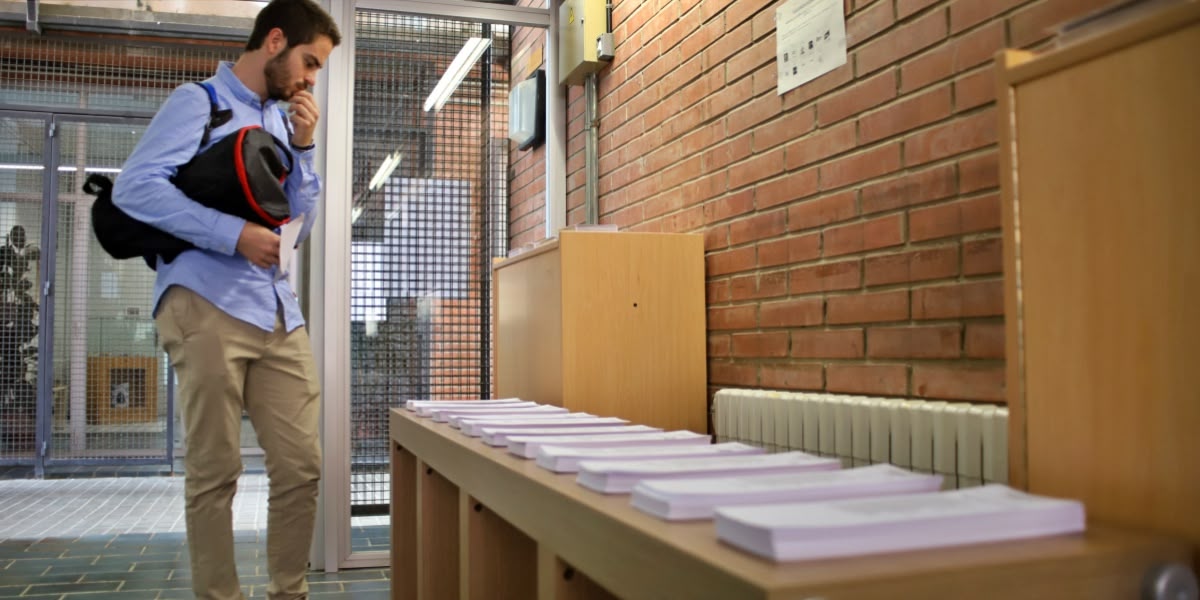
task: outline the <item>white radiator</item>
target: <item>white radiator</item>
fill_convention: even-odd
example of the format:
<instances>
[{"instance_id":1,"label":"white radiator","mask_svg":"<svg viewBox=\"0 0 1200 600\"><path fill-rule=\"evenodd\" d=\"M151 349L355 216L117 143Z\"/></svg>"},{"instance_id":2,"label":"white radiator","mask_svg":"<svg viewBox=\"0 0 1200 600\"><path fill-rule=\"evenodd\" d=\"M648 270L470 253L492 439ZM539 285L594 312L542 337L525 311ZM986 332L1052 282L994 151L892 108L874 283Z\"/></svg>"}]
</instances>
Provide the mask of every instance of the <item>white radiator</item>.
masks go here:
<instances>
[{"instance_id":1,"label":"white radiator","mask_svg":"<svg viewBox=\"0 0 1200 600\"><path fill-rule=\"evenodd\" d=\"M738 441L763 447L771 451L797 450L841 459L844 467L889 463L915 471L943 475L943 489L949 489L1007 482L1007 409L1003 407L934 401L890 399L820 393L733 389L717 391L713 405L713 421L718 441Z\"/></svg>"}]
</instances>

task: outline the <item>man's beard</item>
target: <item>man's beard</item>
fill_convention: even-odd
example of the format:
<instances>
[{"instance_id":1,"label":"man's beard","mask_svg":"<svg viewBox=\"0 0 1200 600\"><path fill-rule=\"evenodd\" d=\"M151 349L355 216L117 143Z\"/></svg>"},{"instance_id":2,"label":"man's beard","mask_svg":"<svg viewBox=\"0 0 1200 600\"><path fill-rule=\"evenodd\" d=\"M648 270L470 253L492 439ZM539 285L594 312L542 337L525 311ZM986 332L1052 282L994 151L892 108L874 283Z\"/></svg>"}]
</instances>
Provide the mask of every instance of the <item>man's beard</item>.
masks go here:
<instances>
[{"instance_id":1,"label":"man's beard","mask_svg":"<svg viewBox=\"0 0 1200 600\"><path fill-rule=\"evenodd\" d=\"M286 63L291 51L290 47L269 60L264 68L264 75L266 82L268 98L279 101L287 101L295 94L296 90L290 86Z\"/></svg>"}]
</instances>

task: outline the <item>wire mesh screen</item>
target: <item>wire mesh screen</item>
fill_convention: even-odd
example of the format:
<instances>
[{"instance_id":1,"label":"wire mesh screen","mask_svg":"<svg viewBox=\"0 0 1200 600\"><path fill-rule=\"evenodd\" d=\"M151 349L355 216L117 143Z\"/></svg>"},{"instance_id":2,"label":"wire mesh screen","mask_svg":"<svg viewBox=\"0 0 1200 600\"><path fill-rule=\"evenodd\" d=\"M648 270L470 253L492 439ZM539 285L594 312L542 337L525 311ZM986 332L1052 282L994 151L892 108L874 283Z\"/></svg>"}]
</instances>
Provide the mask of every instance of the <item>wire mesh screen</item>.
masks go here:
<instances>
[{"instance_id":1,"label":"wire mesh screen","mask_svg":"<svg viewBox=\"0 0 1200 600\"><path fill-rule=\"evenodd\" d=\"M39 241L46 206L56 209L45 257L54 259L54 311L39 339L24 342L25 382L35 382L39 347L43 365L52 365L51 385L36 398L38 423L48 422L47 461L128 462L165 459L174 440L168 439L170 413L166 357L157 346L151 307L154 273L140 261L114 261L96 243L90 223L91 198L80 191L86 174L99 172L114 178L143 132L147 119L177 85L210 77L220 60L233 60L241 53L238 45L157 43L144 40L36 36L14 31L0 32L0 105L14 115L30 114L29 122L10 120L18 130L0 135L0 191L0 227L6 234L13 225L23 225L28 240ZM18 372L12 342L0 348L0 380ZM41 165L52 163L56 167L57 198L42 183ZM53 123L53 143L43 144L46 122ZM144 118L86 116L115 111ZM38 289L36 266L26 277ZM23 383L17 384L23 394L30 393Z\"/></svg>"},{"instance_id":2,"label":"wire mesh screen","mask_svg":"<svg viewBox=\"0 0 1200 600\"><path fill-rule=\"evenodd\" d=\"M386 515L390 498L387 475L389 455L387 409L410 399L480 398L490 396L490 266L493 258L503 254L506 229L507 102L509 83L509 32L507 27L369 11L357 11L355 56L351 326L351 515ZM424 104L455 57L473 37L491 41L440 110L425 112Z\"/></svg>"},{"instance_id":3,"label":"wire mesh screen","mask_svg":"<svg viewBox=\"0 0 1200 600\"><path fill-rule=\"evenodd\" d=\"M0 115L0 253L0 459L32 458L35 445L36 419L36 380L38 317L38 268L43 188L43 162L47 122L43 119L24 118Z\"/></svg>"},{"instance_id":4,"label":"wire mesh screen","mask_svg":"<svg viewBox=\"0 0 1200 600\"><path fill-rule=\"evenodd\" d=\"M69 112L108 110L139 114L152 114L178 84L210 77L219 60L235 60L241 48L216 43L174 44L121 39L89 38L60 38L8 31L0 33L0 103L49 110L59 109Z\"/></svg>"},{"instance_id":5,"label":"wire mesh screen","mask_svg":"<svg viewBox=\"0 0 1200 600\"><path fill-rule=\"evenodd\" d=\"M59 120L57 145L59 150L57 223L58 241L55 284L55 323L69 327L56 326L54 344L54 403L51 445L52 458L152 458L166 455L168 418L166 357L158 348L152 316L153 274L142 261L116 261L104 252L91 233L90 214L91 197L80 192L86 174L100 172L114 177L144 130L145 124L67 121Z\"/></svg>"}]
</instances>

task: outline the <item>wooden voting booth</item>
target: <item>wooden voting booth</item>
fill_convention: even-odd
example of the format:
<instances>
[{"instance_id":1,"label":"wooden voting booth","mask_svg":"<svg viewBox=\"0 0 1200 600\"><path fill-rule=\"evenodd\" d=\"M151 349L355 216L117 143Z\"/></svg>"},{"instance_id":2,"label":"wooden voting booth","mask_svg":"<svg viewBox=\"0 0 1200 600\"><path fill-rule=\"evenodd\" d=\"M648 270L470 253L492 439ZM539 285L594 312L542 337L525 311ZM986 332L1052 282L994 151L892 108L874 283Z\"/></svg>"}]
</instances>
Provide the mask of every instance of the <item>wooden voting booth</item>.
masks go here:
<instances>
[{"instance_id":1,"label":"wooden voting booth","mask_svg":"<svg viewBox=\"0 0 1200 600\"><path fill-rule=\"evenodd\" d=\"M1084 499L1090 518L1087 534L820 561L775 564L718 543L712 522L667 523L631 508L628 496L601 496L576 484L572 475L558 475L403 410L392 410L392 597L398 599L780 598L1137 598L1163 564L1192 564L1199 533L1200 389L1191 375L1200 341L1200 276L1200 165L1200 68L1200 4L1192 2L1040 55L1007 52L998 63L1005 214L1011 482L1039 493Z\"/></svg>"},{"instance_id":2,"label":"wooden voting booth","mask_svg":"<svg viewBox=\"0 0 1200 600\"><path fill-rule=\"evenodd\" d=\"M497 398L515 397L669 429L707 430L706 397L706 347L703 236L696 234L561 231L559 238L494 265L495 372Z\"/></svg>"}]
</instances>

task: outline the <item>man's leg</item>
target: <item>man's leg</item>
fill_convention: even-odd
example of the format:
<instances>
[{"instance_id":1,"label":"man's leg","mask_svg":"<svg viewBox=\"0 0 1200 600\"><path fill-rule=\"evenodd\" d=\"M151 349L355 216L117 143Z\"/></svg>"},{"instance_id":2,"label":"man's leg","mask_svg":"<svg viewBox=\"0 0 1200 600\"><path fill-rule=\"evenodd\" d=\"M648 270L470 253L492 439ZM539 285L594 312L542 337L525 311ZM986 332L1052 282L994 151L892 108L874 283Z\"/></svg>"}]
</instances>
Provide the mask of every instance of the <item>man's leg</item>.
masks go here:
<instances>
[{"instance_id":1,"label":"man's leg","mask_svg":"<svg viewBox=\"0 0 1200 600\"><path fill-rule=\"evenodd\" d=\"M320 387L306 328L287 333L279 320L261 359L250 365L246 380L246 406L265 456L266 467L270 483L267 550L270 581L267 592L271 600L289 600L307 597L308 586L305 577L312 540L321 463L321 452L318 434Z\"/></svg>"},{"instance_id":2,"label":"man's leg","mask_svg":"<svg viewBox=\"0 0 1200 600\"><path fill-rule=\"evenodd\" d=\"M184 421L187 450L185 458L185 512L194 591L197 597L209 600L243 600L236 571L232 530L232 502L242 465L240 453L240 418L242 410L242 390L247 363L254 358L266 335L250 326L230 317L192 291L177 286L171 288L164 297L156 321L165 348L178 375L180 404Z\"/></svg>"}]
</instances>

